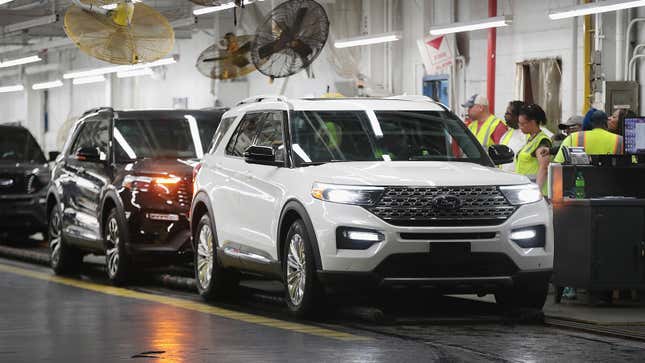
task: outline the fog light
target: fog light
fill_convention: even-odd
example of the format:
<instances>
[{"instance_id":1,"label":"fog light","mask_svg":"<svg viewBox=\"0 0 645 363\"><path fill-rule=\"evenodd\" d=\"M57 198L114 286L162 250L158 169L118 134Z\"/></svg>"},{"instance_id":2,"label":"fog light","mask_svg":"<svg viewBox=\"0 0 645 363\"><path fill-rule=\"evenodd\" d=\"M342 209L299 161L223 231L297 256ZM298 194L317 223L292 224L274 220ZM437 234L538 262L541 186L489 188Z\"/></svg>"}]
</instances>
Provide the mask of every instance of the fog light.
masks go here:
<instances>
[{"instance_id":1,"label":"fog light","mask_svg":"<svg viewBox=\"0 0 645 363\"><path fill-rule=\"evenodd\" d=\"M366 250L374 244L383 241L385 238L383 234L377 231L342 227L337 229L336 237L337 247L339 249Z\"/></svg>"},{"instance_id":2,"label":"fog light","mask_svg":"<svg viewBox=\"0 0 645 363\"><path fill-rule=\"evenodd\" d=\"M541 225L542 226L537 226L513 230L510 235L510 239L515 243L522 248L532 248L545 247L545 226Z\"/></svg>"}]
</instances>

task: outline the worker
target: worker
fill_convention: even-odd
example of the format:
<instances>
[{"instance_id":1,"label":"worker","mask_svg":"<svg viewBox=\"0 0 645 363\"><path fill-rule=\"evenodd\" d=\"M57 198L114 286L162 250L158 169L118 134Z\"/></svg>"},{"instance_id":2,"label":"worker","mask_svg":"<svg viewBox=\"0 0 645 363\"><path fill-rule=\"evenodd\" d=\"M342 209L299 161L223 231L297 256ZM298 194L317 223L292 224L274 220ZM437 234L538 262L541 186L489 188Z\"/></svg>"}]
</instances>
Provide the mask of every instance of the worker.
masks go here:
<instances>
[{"instance_id":1,"label":"worker","mask_svg":"<svg viewBox=\"0 0 645 363\"><path fill-rule=\"evenodd\" d=\"M624 120L628 118L633 118L637 117L635 113L628 109L624 108L620 108L615 110L615 111L608 119L608 131L622 136L624 131Z\"/></svg>"},{"instance_id":2,"label":"worker","mask_svg":"<svg viewBox=\"0 0 645 363\"><path fill-rule=\"evenodd\" d=\"M526 137L519 129L519 114L521 109L524 105L524 101L511 101L508 105L504 116L508 130L502 137L500 141L500 144L508 146L516 155L526 143ZM515 163L510 163L508 164L501 165L501 169L510 172L515 172Z\"/></svg>"},{"instance_id":3,"label":"worker","mask_svg":"<svg viewBox=\"0 0 645 363\"><path fill-rule=\"evenodd\" d=\"M467 109L468 115L472 121L468 128L474 134L477 139L484 147L486 150L490 145L499 144L502 137L506 132L507 128L503 120L490 113L489 108L489 103L487 98L481 95L475 94L468 99L462 106Z\"/></svg>"},{"instance_id":4,"label":"worker","mask_svg":"<svg viewBox=\"0 0 645 363\"><path fill-rule=\"evenodd\" d=\"M522 107L519 114L518 122L520 130L527 136L527 141L516 156L515 167L515 172L527 176L538 184L544 195L546 195L547 178L550 153L551 141L549 137L542 130L540 126L546 124L546 114L542 108L536 104L530 104Z\"/></svg>"},{"instance_id":5,"label":"worker","mask_svg":"<svg viewBox=\"0 0 645 363\"><path fill-rule=\"evenodd\" d=\"M559 124L558 127L565 136L567 136L575 132L582 131L583 117L578 115L575 115L568 118L568 120Z\"/></svg>"},{"instance_id":6,"label":"worker","mask_svg":"<svg viewBox=\"0 0 645 363\"><path fill-rule=\"evenodd\" d=\"M607 155L611 154L615 155L623 153L623 137L612 133L607 130L608 126L608 118L606 113L596 109L589 117L589 126L592 130L576 132L570 135L564 140L553 162L564 163L564 158L563 147L584 147L585 152L589 155Z\"/></svg>"}]
</instances>

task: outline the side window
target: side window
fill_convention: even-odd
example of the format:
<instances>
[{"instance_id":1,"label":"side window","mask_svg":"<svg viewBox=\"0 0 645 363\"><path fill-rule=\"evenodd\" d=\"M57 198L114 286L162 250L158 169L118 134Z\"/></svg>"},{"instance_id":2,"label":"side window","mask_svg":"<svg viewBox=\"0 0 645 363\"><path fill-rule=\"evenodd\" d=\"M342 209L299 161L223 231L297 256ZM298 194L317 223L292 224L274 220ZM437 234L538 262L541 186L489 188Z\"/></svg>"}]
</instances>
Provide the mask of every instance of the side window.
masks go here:
<instances>
[{"instance_id":1,"label":"side window","mask_svg":"<svg viewBox=\"0 0 645 363\"><path fill-rule=\"evenodd\" d=\"M283 112L269 112L263 123L255 144L259 146L267 146L273 148L276 156L276 161L281 161L282 163L285 159L285 155L283 131Z\"/></svg>"},{"instance_id":2,"label":"side window","mask_svg":"<svg viewBox=\"0 0 645 363\"><path fill-rule=\"evenodd\" d=\"M85 121L81 126L80 124L80 129L76 136L76 138L73 143L69 151L69 155L75 155L77 151L81 148L86 147L91 144L91 135L95 122Z\"/></svg>"},{"instance_id":3,"label":"side window","mask_svg":"<svg viewBox=\"0 0 645 363\"><path fill-rule=\"evenodd\" d=\"M252 145L258 130L259 122L262 119L263 113L254 113L245 115L227 146L226 154L235 156L242 157L245 150Z\"/></svg>"},{"instance_id":4,"label":"side window","mask_svg":"<svg viewBox=\"0 0 645 363\"><path fill-rule=\"evenodd\" d=\"M236 117L229 117L221 120L221 121L213 137L212 145L209 150L209 153L213 153L218 146L221 142L223 137L229 129L232 124L235 120Z\"/></svg>"}]
</instances>

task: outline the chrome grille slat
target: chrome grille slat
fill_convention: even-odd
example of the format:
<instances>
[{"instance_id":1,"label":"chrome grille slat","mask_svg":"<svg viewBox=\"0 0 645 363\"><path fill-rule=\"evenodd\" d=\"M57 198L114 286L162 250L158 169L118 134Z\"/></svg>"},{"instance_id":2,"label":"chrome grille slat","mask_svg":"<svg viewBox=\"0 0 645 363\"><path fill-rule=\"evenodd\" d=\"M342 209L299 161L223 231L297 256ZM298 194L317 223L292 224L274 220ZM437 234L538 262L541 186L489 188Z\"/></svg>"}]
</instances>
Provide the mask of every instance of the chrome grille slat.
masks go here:
<instances>
[{"instance_id":1,"label":"chrome grille slat","mask_svg":"<svg viewBox=\"0 0 645 363\"><path fill-rule=\"evenodd\" d=\"M490 225L501 224L515 212L516 208L509 203L496 186L431 187L400 187L386 187L383 196L376 205L367 208L374 214L388 223L396 225L440 226L457 225ZM438 209L433 206L433 199L442 195L457 196L461 201L461 207L453 210Z\"/></svg>"}]
</instances>

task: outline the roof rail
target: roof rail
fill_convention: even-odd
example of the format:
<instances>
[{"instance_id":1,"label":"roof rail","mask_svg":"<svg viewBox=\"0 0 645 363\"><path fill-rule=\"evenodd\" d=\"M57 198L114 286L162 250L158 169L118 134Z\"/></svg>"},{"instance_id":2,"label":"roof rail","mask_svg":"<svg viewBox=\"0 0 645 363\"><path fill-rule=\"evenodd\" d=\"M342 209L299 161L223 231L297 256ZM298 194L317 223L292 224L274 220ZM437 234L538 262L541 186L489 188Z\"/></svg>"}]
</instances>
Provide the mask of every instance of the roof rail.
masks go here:
<instances>
[{"instance_id":1,"label":"roof rail","mask_svg":"<svg viewBox=\"0 0 645 363\"><path fill-rule=\"evenodd\" d=\"M88 115L88 114L97 113L104 110L108 110L113 111L113 108L111 107L95 107L97 108L93 108L84 112L81 117Z\"/></svg>"},{"instance_id":2,"label":"roof rail","mask_svg":"<svg viewBox=\"0 0 645 363\"><path fill-rule=\"evenodd\" d=\"M235 106L241 106L241 105L253 103L266 101L287 102L288 102L288 98L286 96L278 95L258 95L256 96L250 97L238 102Z\"/></svg>"},{"instance_id":3,"label":"roof rail","mask_svg":"<svg viewBox=\"0 0 645 363\"><path fill-rule=\"evenodd\" d=\"M418 101L426 101L436 103L436 101L430 97L422 95L395 95L397 96L386 97L386 99L395 100Z\"/></svg>"}]
</instances>

